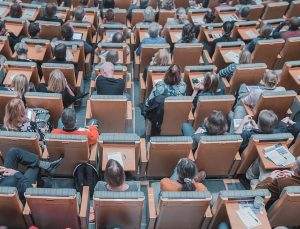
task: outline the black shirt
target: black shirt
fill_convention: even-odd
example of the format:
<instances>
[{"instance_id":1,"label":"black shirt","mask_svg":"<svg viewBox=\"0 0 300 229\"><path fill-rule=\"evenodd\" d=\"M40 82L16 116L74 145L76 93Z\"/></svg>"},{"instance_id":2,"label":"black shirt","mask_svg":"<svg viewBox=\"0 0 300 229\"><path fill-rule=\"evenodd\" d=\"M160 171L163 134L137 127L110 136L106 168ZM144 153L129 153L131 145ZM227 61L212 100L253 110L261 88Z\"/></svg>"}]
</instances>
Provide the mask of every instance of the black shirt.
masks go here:
<instances>
[{"instance_id":1,"label":"black shirt","mask_svg":"<svg viewBox=\"0 0 300 229\"><path fill-rule=\"evenodd\" d=\"M212 56L214 54L215 48L217 43L222 42L232 42L237 40L235 39L230 37L230 35L228 35L224 34L222 37L215 39L212 43L210 47L209 54Z\"/></svg>"},{"instance_id":2,"label":"black shirt","mask_svg":"<svg viewBox=\"0 0 300 229\"><path fill-rule=\"evenodd\" d=\"M49 17L46 15L42 17L41 16L40 20L45 21L59 22L59 23L63 24L63 20L58 18L57 16Z\"/></svg>"},{"instance_id":3,"label":"black shirt","mask_svg":"<svg viewBox=\"0 0 300 229\"><path fill-rule=\"evenodd\" d=\"M122 95L124 91L125 85L125 83L123 79L119 78L118 79L112 78L108 78L103 76L99 76L96 81L96 87L98 96L99 95Z\"/></svg>"},{"instance_id":4,"label":"black shirt","mask_svg":"<svg viewBox=\"0 0 300 229\"><path fill-rule=\"evenodd\" d=\"M65 108L69 107L72 103L74 103L76 99L74 98L76 97L74 97L68 93L67 89L63 90L65 91L59 92L62 94L62 98L64 107ZM37 91L40 92L48 93L52 93L54 92L48 91L48 85L45 83L40 83L38 86Z\"/></svg>"}]
</instances>

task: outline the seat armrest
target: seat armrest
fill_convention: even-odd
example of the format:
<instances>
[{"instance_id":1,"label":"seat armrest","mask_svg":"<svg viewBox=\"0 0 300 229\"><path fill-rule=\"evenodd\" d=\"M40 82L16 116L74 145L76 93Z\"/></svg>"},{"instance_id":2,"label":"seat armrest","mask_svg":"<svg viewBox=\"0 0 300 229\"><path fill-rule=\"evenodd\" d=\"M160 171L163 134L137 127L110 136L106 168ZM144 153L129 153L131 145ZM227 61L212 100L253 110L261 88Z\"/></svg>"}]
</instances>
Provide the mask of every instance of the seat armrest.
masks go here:
<instances>
[{"instance_id":1,"label":"seat armrest","mask_svg":"<svg viewBox=\"0 0 300 229\"><path fill-rule=\"evenodd\" d=\"M82 199L80 208L80 212L79 215L81 224L81 228L86 229L88 228L88 223L87 221L89 217L88 218L89 210L88 212L89 208L89 187L84 185L82 195Z\"/></svg>"},{"instance_id":2,"label":"seat armrest","mask_svg":"<svg viewBox=\"0 0 300 229\"><path fill-rule=\"evenodd\" d=\"M221 81L224 87L225 94L228 94L230 89L230 84L227 80L227 79L223 77L219 77L221 78Z\"/></svg>"},{"instance_id":3,"label":"seat armrest","mask_svg":"<svg viewBox=\"0 0 300 229\"><path fill-rule=\"evenodd\" d=\"M203 50L203 55L202 53L203 59L205 59L208 64L213 64L213 62L207 50Z\"/></svg>"},{"instance_id":4,"label":"seat armrest","mask_svg":"<svg viewBox=\"0 0 300 229\"><path fill-rule=\"evenodd\" d=\"M135 35L133 31L131 34L130 41L131 39L131 44L135 46L136 41L135 40Z\"/></svg>"},{"instance_id":5,"label":"seat armrest","mask_svg":"<svg viewBox=\"0 0 300 229\"><path fill-rule=\"evenodd\" d=\"M234 159L231 169L229 173L229 175L235 175L236 172L241 162L241 157L239 153L240 152L237 152Z\"/></svg>"},{"instance_id":6,"label":"seat armrest","mask_svg":"<svg viewBox=\"0 0 300 229\"><path fill-rule=\"evenodd\" d=\"M194 116L192 110L189 112L188 118L188 122L191 124L193 124L194 120Z\"/></svg>"},{"instance_id":7,"label":"seat armrest","mask_svg":"<svg viewBox=\"0 0 300 229\"><path fill-rule=\"evenodd\" d=\"M203 222L201 228L201 229L205 229L209 227L208 226L210 223L213 216L212 212L210 208L210 207L209 205L205 213Z\"/></svg>"},{"instance_id":8,"label":"seat armrest","mask_svg":"<svg viewBox=\"0 0 300 229\"><path fill-rule=\"evenodd\" d=\"M85 73L86 79L89 75L90 77L90 69L91 59L91 55L90 53L86 55L85 61L84 66L85 64L84 70L85 68Z\"/></svg>"},{"instance_id":9,"label":"seat armrest","mask_svg":"<svg viewBox=\"0 0 300 229\"><path fill-rule=\"evenodd\" d=\"M155 207L154 196L154 192L153 188L150 188L149 186L148 191L148 204L149 220L148 229L154 229L155 223L157 216Z\"/></svg>"},{"instance_id":10,"label":"seat armrest","mask_svg":"<svg viewBox=\"0 0 300 229\"><path fill-rule=\"evenodd\" d=\"M47 148L47 146L45 146L42 156L42 160L48 160L49 158L49 154Z\"/></svg>"},{"instance_id":11,"label":"seat armrest","mask_svg":"<svg viewBox=\"0 0 300 229\"><path fill-rule=\"evenodd\" d=\"M80 90L82 84L83 76L83 71L79 71L78 74L76 85L76 88Z\"/></svg>"},{"instance_id":12,"label":"seat armrest","mask_svg":"<svg viewBox=\"0 0 300 229\"><path fill-rule=\"evenodd\" d=\"M86 116L85 119L89 119L92 118L91 107L90 100L87 100L86 112Z\"/></svg>"},{"instance_id":13,"label":"seat armrest","mask_svg":"<svg viewBox=\"0 0 300 229\"><path fill-rule=\"evenodd\" d=\"M127 101L127 111L126 115L127 127L131 127L132 125L133 117L132 119L133 115L132 103L131 101Z\"/></svg>"},{"instance_id":14,"label":"seat armrest","mask_svg":"<svg viewBox=\"0 0 300 229\"><path fill-rule=\"evenodd\" d=\"M94 145L90 145L90 154L89 161L92 165L96 166L97 160L97 144L92 144Z\"/></svg>"},{"instance_id":15,"label":"seat armrest","mask_svg":"<svg viewBox=\"0 0 300 229\"><path fill-rule=\"evenodd\" d=\"M146 90L146 83L143 78L143 73L140 73L140 78L139 76L140 80L140 97L141 103L144 103Z\"/></svg>"},{"instance_id":16,"label":"seat armrest","mask_svg":"<svg viewBox=\"0 0 300 229\"><path fill-rule=\"evenodd\" d=\"M30 207L29 209L28 203L26 203L23 210L23 215L26 223L29 228L31 225L32 227L33 223L30 213L31 213L30 211Z\"/></svg>"},{"instance_id":17,"label":"seat armrest","mask_svg":"<svg viewBox=\"0 0 300 229\"><path fill-rule=\"evenodd\" d=\"M93 37L92 43L95 44L97 44L97 37L98 37L96 33Z\"/></svg>"},{"instance_id":18,"label":"seat armrest","mask_svg":"<svg viewBox=\"0 0 300 229\"><path fill-rule=\"evenodd\" d=\"M148 161L147 154L147 150L145 138L141 138L140 141L140 152L141 168L141 174L139 175L144 176L145 176L146 172L146 169Z\"/></svg>"}]
</instances>

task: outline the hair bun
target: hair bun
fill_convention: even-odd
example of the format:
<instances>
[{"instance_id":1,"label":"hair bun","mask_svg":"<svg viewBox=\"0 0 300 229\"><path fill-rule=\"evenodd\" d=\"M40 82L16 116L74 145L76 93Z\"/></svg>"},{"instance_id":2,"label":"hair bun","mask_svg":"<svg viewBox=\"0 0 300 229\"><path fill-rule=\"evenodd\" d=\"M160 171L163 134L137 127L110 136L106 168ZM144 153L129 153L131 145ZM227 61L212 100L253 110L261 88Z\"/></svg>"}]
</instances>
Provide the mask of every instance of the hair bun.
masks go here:
<instances>
[{"instance_id":1,"label":"hair bun","mask_svg":"<svg viewBox=\"0 0 300 229\"><path fill-rule=\"evenodd\" d=\"M189 178L184 178L184 183L191 183L193 181Z\"/></svg>"}]
</instances>

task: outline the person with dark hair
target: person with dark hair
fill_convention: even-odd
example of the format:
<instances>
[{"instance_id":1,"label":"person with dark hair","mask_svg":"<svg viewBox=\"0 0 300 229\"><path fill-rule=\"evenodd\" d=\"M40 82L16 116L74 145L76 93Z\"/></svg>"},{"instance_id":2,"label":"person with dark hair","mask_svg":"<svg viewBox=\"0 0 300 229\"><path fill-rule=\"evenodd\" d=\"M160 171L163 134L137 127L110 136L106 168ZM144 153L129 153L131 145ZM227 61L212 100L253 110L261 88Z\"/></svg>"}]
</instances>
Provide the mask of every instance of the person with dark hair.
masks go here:
<instances>
[{"instance_id":1,"label":"person with dark hair","mask_svg":"<svg viewBox=\"0 0 300 229\"><path fill-rule=\"evenodd\" d=\"M79 6L86 8L88 7L89 0L79 0Z\"/></svg>"},{"instance_id":2,"label":"person with dark hair","mask_svg":"<svg viewBox=\"0 0 300 229\"><path fill-rule=\"evenodd\" d=\"M9 32L7 31L5 23L3 20L0 20L0 36L6 36L8 39L11 50L14 52L14 48L17 43L21 42L21 39L14 34L15 33Z\"/></svg>"},{"instance_id":3,"label":"person with dark hair","mask_svg":"<svg viewBox=\"0 0 300 229\"><path fill-rule=\"evenodd\" d=\"M113 9L109 9L105 12L104 17L103 23L106 24L113 24L115 23L114 19L115 21L115 15Z\"/></svg>"},{"instance_id":4,"label":"person with dark hair","mask_svg":"<svg viewBox=\"0 0 300 229\"><path fill-rule=\"evenodd\" d=\"M233 28L233 23L229 21L225 21L227 22L224 22L222 27L223 29L223 33L222 37L215 39L210 46L209 53L212 56L214 53L216 45L219 42L230 42L235 41L237 40L231 37L231 33Z\"/></svg>"},{"instance_id":5,"label":"person with dark hair","mask_svg":"<svg viewBox=\"0 0 300 229\"><path fill-rule=\"evenodd\" d=\"M251 54L254 50L258 41L261 40L267 40L272 39L271 34L273 30L272 26L270 24L266 24L261 27L259 33L261 34L256 38L254 38L251 42L247 44L246 49L248 49Z\"/></svg>"},{"instance_id":6,"label":"person with dark hair","mask_svg":"<svg viewBox=\"0 0 300 229\"><path fill-rule=\"evenodd\" d=\"M148 38L144 38L140 43L138 49L137 47L136 54L139 56L141 53L141 48L142 44L166 44L166 40L163 38L159 37L159 29L160 31L159 24L154 22L150 24L148 30L149 37Z\"/></svg>"},{"instance_id":7,"label":"person with dark hair","mask_svg":"<svg viewBox=\"0 0 300 229\"><path fill-rule=\"evenodd\" d=\"M56 160L51 162L47 161L40 160L37 155L25 150L20 148L13 147L8 150L5 158L3 166L0 166L0 186L16 187L18 191L19 197L23 204L25 203L24 193L26 189L32 187L32 185L36 183L39 171L39 169L44 169L48 174L53 175L57 167L61 164L63 160L63 156ZM26 167L26 171L23 173L17 170L19 165L22 165Z\"/></svg>"},{"instance_id":8,"label":"person with dark hair","mask_svg":"<svg viewBox=\"0 0 300 229\"><path fill-rule=\"evenodd\" d=\"M197 106L198 98L199 96L216 95L220 95L224 94L224 91L220 89L219 88L219 77L215 74L208 72L206 73L205 74L203 80L199 82L199 80L196 81L194 85L194 90L192 95L194 110Z\"/></svg>"},{"instance_id":9,"label":"person with dark hair","mask_svg":"<svg viewBox=\"0 0 300 229\"><path fill-rule=\"evenodd\" d=\"M250 13L251 10L249 6L245 6L245 7L240 8L237 14L238 14L239 18L240 19L246 21L248 20L248 15L249 17Z\"/></svg>"},{"instance_id":10,"label":"person with dark hair","mask_svg":"<svg viewBox=\"0 0 300 229\"><path fill-rule=\"evenodd\" d=\"M65 41L74 41L73 37L74 31L74 30L73 26L69 23L65 23L62 27L61 29L61 33L62 37ZM93 47L90 44L83 40L79 40L77 41L82 41L84 44L84 50L85 54L88 54L92 52L93 51Z\"/></svg>"},{"instance_id":11,"label":"person with dark hair","mask_svg":"<svg viewBox=\"0 0 300 229\"><path fill-rule=\"evenodd\" d=\"M117 50L112 50L108 51L108 52L105 59L107 63L108 62L109 62L113 64L114 66L119 65L120 65L119 60L119 55Z\"/></svg>"},{"instance_id":12,"label":"person with dark hair","mask_svg":"<svg viewBox=\"0 0 300 229\"><path fill-rule=\"evenodd\" d=\"M163 191L207 191L207 189L202 183L198 182L199 178L198 175L199 173L195 163L190 159L188 158L184 158L180 159L174 171L174 174L170 177L172 178L163 178L160 182L160 190Z\"/></svg>"},{"instance_id":13,"label":"person with dark hair","mask_svg":"<svg viewBox=\"0 0 300 229\"><path fill-rule=\"evenodd\" d=\"M22 8L20 4L18 3L14 3L10 8L9 15L10 17L15 18L21 18L22 16Z\"/></svg>"},{"instance_id":14,"label":"person with dark hair","mask_svg":"<svg viewBox=\"0 0 300 229\"><path fill-rule=\"evenodd\" d=\"M198 41L195 37L195 32L194 27L190 24L188 23L183 26L181 39L176 43L198 43Z\"/></svg>"},{"instance_id":15,"label":"person with dark hair","mask_svg":"<svg viewBox=\"0 0 300 229\"><path fill-rule=\"evenodd\" d=\"M45 9L44 16L39 19L45 21L61 22L59 23L63 24L63 20L58 18L56 15L57 11L57 7L56 4L52 3L47 3Z\"/></svg>"},{"instance_id":16,"label":"person with dark hair","mask_svg":"<svg viewBox=\"0 0 300 229\"><path fill-rule=\"evenodd\" d=\"M53 59L48 60L48 63L63 63L61 64L68 63L73 63L69 61L68 62L66 58L67 46L65 44L61 43L60 43L58 44L54 47L53 53L54 57Z\"/></svg>"},{"instance_id":17,"label":"person with dark hair","mask_svg":"<svg viewBox=\"0 0 300 229\"><path fill-rule=\"evenodd\" d=\"M201 139L201 136L208 135L224 135L228 131L228 127L227 120L223 113L220 111L213 111L210 115L205 118L203 122L197 130L194 129L191 124L185 122L182 126L182 132L184 136L191 136L193 140L192 150L195 152Z\"/></svg>"},{"instance_id":18,"label":"person with dark hair","mask_svg":"<svg viewBox=\"0 0 300 229\"><path fill-rule=\"evenodd\" d=\"M132 16L132 11L135 9L146 9L146 7L148 7L149 0L141 0L139 1L139 5L138 6L138 1L136 0L132 0L132 2L130 6L127 11L127 19L131 20Z\"/></svg>"},{"instance_id":19,"label":"person with dark hair","mask_svg":"<svg viewBox=\"0 0 300 229\"><path fill-rule=\"evenodd\" d=\"M122 78L118 78L114 76L114 66L111 62L106 62L102 64L102 67L100 71L100 75L98 76L96 80L96 84L97 94L100 95L123 95L125 87L125 83L123 79Z\"/></svg>"},{"instance_id":20,"label":"person with dark hair","mask_svg":"<svg viewBox=\"0 0 300 229\"><path fill-rule=\"evenodd\" d=\"M79 6L75 8L74 13L74 20L75 18L74 22L82 22L83 18L84 18L85 14L84 8L81 6Z\"/></svg>"},{"instance_id":21,"label":"person with dark hair","mask_svg":"<svg viewBox=\"0 0 300 229\"><path fill-rule=\"evenodd\" d=\"M112 41L110 42L115 43L123 43L125 42L126 44L125 36L124 34L120 32L116 32L116 34L115 32L112 38ZM129 55L130 53L130 49L127 43L126 46L126 54Z\"/></svg>"},{"instance_id":22,"label":"person with dark hair","mask_svg":"<svg viewBox=\"0 0 300 229\"><path fill-rule=\"evenodd\" d=\"M296 17L291 17L293 18L287 19L283 22L279 24L277 28L273 31L273 38L282 38L286 40L287 39L293 37L300 37L300 28L299 30L300 24L300 19ZM281 33L281 29L286 25L289 27L288 30L289 31L282 31Z\"/></svg>"},{"instance_id":23,"label":"person with dark hair","mask_svg":"<svg viewBox=\"0 0 300 229\"><path fill-rule=\"evenodd\" d=\"M156 82L156 83L151 92L145 103L146 106L148 106L148 102L155 97L159 95L170 96L184 96L186 92L186 86L185 82L182 81L180 73L180 68L177 64L172 64L166 72L163 80Z\"/></svg>"},{"instance_id":24,"label":"person with dark hair","mask_svg":"<svg viewBox=\"0 0 300 229\"><path fill-rule=\"evenodd\" d=\"M113 191L117 192L128 191L140 191L140 186L137 181L132 181L126 182L125 172L122 166L118 161L111 159L107 162L104 174L104 178L106 182L100 181L96 184L95 190L100 191Z\"/></svg>"},{"instance_id":25,"label":"person with dark hair","mask_svg":"<svg viewBox=\"0 0 300 229\"><path fill-rule=\"evenodd\" d=\"M95 123L91 125L86 128L79 128L76 126L77 122L76 117L76 113L74 109L70 108L65 108L63 112L61 117L61 121L63 125L63 129L53 129L51 133L56 134L62 134L79 135L83 135L87 136L89 144L92 145L96 144L98 139L99 134L98 131L98 127Z\"/></svg>"},{"instance_id":26,"label":"person with dark hair","mask_svg":"<svg viewBox=\"0 0 300 229\"><path fill-rule=\"evenodd\" d=\"M111 8L111 9L115 8L115 1L113 0L103 0L103 8L107 9Z\"/></svg>"},{"instance_id":27,"label":"person with dark hair","mask_svg":"<svg viewBox=\"0 0 300 229\"><path fill-rule=\"evenodd\" d=\"M28 29L28 33L29 33L31 39L40 39L40 36L39 38L41 31L41 29L38 23L34 22L31 22L29 25Z\"/></svg>"}]
</instances>

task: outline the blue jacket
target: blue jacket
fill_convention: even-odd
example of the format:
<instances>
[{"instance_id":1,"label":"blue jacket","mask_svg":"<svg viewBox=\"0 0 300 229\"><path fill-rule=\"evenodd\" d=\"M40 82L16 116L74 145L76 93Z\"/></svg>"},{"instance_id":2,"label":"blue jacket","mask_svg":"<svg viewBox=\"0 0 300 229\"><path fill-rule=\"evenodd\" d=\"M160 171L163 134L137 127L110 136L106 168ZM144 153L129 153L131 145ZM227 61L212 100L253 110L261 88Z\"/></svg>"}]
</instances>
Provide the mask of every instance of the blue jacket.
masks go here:
<instances>
[{"instance_id":1,"label":"blue jacket","mask_svg":"<svg viewBox=\"0 0 300 229\"><path fill-rule=\"evenodd\" d=\"M146 38L142 40L144 41L140 42L139 46L136 51L136 53L139 57L141 53L141 45L144 44L165 44L167 43L165 39L160 37L154 38L148 37L150 38Z\"/></svg>"}]
</instances>

